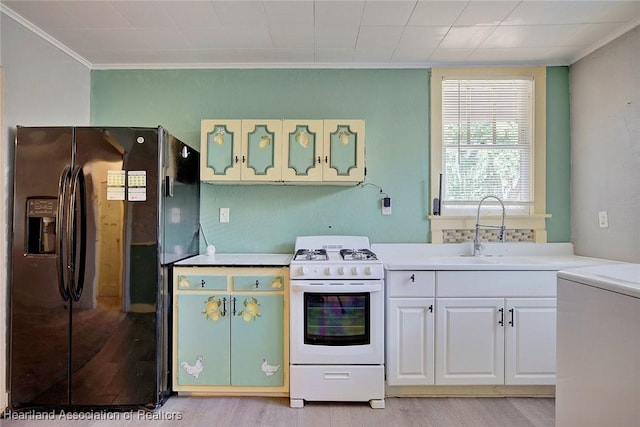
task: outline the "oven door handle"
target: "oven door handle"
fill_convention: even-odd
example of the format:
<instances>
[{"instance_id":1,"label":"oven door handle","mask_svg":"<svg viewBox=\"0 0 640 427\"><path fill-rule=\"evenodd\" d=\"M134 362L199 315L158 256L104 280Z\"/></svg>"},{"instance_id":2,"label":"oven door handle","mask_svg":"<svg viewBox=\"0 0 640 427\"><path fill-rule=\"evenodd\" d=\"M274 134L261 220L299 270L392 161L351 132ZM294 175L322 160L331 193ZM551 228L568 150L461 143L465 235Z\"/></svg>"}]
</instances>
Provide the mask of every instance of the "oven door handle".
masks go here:
<instances>
[{"instance_id":1,"label":"oven door handle","mask_svg":"<svg viewBox=\"0 0 640 427\"><path fill-rule=\"evenodd\" d=\"M363 292L372 293L382 292L383 288L381 283L358 285L319 285L297 284L291 283L290 288L291 292L302 293L306 292L309 293L365 293Z\"/></svg>"}]
</instances>

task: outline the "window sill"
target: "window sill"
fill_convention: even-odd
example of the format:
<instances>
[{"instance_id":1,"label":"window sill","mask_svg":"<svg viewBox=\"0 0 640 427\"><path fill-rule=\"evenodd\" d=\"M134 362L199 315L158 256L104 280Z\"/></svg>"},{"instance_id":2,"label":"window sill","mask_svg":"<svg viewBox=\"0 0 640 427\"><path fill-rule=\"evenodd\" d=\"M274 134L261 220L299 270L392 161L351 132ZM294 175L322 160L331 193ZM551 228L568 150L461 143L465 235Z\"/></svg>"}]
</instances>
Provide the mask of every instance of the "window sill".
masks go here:
<instances>
[{"instance_id":1,"label":"window sill","mask_svg":"<svg viewBox=\"0 0 640 427\"><path fill-rule=\"evenodd\" d=\"M429 218L431 225L431 243L443 243L443 230L475 230L476 220L476 215L444 216L438 216L430 215ZM516 229L528 229L533 230L533 241L536 243L546 243L547 239L546 228L546 219L551 217L551 214L535 214L531 215L507 215L505 218L505 227L507 230ZM487 214L481 216L480 223L484 225L501 226L501 215L495 215Z\"/></svg>"}]
</instances>

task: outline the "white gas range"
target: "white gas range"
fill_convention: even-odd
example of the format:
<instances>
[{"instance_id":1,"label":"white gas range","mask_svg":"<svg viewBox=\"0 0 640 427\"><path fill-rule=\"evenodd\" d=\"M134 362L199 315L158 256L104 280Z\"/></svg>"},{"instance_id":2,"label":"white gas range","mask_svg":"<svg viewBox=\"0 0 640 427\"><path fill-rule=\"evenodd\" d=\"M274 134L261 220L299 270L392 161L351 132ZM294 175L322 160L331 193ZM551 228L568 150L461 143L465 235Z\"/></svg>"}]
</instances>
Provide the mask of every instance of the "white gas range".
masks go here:
<instances>
[{"instance_id":1,"label":"white gas range","mask_svg":"<svg viewBox=\"0 0 640 427\"><path fill-rule=\"evenodd\" d=\"M301 236L296 239L295 254L290 264L290 407L302 407L305 401L369 401L373 408L384 408L384 272L382 263L371 250L368 238L363 236Z\"/></svg>"}]
</instances>

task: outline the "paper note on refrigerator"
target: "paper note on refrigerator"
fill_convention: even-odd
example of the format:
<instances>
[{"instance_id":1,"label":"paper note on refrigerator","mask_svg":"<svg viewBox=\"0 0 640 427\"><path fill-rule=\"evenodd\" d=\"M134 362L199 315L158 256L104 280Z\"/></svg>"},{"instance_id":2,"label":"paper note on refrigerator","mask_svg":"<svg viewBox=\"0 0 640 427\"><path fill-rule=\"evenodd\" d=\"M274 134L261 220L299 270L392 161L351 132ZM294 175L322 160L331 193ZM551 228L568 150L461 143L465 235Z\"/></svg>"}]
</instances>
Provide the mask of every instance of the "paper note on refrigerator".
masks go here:
<instances>
[{"instance_id":1,"label":"paper note on refrigerator","mask_svg":"<svg viewBox=\"0 0 640 427\"><path fill-rule=\"evenodd\" d=\"M107 170L107 200L125 200L125 170Z\"/></svg>"},{"instance_id":2,"label":"paper note on refrigerator","mask_svg":"<svg viewBox=\"0 0 640 427\"><path fill-rule=\"evenodd\" d=\"M146 201L146 171L128 171L128 201Z\"/></svg>"}]
</instances>

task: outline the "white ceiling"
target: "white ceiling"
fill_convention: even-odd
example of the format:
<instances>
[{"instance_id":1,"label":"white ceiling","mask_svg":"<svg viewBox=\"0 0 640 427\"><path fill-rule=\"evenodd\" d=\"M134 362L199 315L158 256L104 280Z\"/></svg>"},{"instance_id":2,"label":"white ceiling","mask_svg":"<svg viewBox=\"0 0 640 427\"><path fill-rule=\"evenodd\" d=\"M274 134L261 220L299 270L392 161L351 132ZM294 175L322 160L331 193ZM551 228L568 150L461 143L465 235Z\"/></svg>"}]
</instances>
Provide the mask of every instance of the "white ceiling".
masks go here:
<instances>
[{"instance_id":1,"label":"white ceiling","mask_svg":"<svg viewBox=\"0 0 640 427\"><path fill-rule=\"evenodd\" d=\"M285 67L375 67L390 68L456 65L568 65L640 24L640 0L626 1L605 0L553 1L484 1L378 0L356 1L330 0L138 1L65 1L0 0L1 10L94 69L116 68Z\"/></svg>"}]
</instances>

